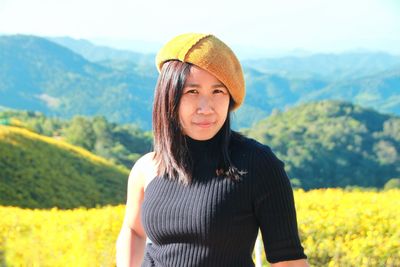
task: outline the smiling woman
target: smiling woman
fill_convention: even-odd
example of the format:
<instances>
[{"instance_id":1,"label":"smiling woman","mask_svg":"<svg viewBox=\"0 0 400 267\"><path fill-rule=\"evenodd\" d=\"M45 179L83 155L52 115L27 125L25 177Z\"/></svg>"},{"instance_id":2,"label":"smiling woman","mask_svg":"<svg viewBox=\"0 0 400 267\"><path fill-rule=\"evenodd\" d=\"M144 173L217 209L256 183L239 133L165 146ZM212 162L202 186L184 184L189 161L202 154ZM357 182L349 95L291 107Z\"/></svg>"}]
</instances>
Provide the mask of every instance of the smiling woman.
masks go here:
<instances>
[{"instance_id":1,"label":"smiling woman","mask_svg":"<svg viewBox=\"0 0 400 267\"><path fill-rule=\"evenodd\" d=\"M125 219L117 243L117 266L190 266L247 267L254 266L252 255L259 228L262 234L267 259L274 266L308 266L298 233L293 194L289 180L284 170L284 163L275 156L271 149L230 129L230 112L241 105L245 92L243 73L239 62L230 48L213 35L190 33L175 37L161 49L156 58L156 64L160 74L156 88L153 111L154 151L140 158L133 167L129 177Z\"/></svg>"},{"instance_id":2,"label":"smiling woman","mask_svg":"<svg viewBox=\"0 0 400 267\"><path fill-rule=\"evenodd\" d=\"M182 130L185 135L197 140L207 140L213 137L222 127L226 119L228 112L230 97L228 90L221 82L208 72L196 66L191 66L190 73L186 80L180 101L179 110L179 117Z\"/></svg>"}]
</instances>

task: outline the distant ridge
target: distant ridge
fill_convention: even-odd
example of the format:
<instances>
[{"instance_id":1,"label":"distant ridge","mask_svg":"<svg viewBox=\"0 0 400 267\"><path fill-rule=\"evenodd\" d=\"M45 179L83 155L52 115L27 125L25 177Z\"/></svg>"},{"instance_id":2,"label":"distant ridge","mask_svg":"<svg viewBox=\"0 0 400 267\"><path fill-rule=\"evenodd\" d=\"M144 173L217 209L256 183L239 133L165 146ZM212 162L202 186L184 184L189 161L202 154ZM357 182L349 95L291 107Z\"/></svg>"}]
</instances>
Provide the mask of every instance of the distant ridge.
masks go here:
<instances>
[{"instance_id":1,"label":"distant ridge","mask_svg":"<svg viewBox=\"0 0 400 267\"><path fill-rule=\"evenodd\" d=\"M68 37L48 37L47 39L58 44L68 48L77 53L81 55L87 59L93 62L105 61L109 60L128 61L140 62L142 64L154 64L155 53L153 54L145 54L137 52L127 50L117 49L105 46L96 45L89 41L84 39L75 39Z\"/></svg>"}]
</instances>

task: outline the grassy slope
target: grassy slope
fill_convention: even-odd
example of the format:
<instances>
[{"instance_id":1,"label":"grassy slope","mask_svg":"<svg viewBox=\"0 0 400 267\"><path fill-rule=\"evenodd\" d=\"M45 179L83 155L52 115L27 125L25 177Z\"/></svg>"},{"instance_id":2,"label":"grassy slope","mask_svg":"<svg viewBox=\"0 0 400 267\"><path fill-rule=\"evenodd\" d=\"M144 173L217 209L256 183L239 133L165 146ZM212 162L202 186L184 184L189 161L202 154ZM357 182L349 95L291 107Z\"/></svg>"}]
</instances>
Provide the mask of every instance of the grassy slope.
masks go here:
<instances>
[{"instance_id":1,"label":"grassy slope","mask_svg":"<svg viewBox=\"0 0 400 267\"><path fill-rule=\"evenodd\" d=\"M50 207L69 208L82 206L93 207L100 205L124 203L126 195L126 180L128 176L128 170L114 165L106 160L83 149L49 137L42 136L21 128L0 125L0 205L9 205L32 208L46 208Z\"/></svg>"}]
</instances>

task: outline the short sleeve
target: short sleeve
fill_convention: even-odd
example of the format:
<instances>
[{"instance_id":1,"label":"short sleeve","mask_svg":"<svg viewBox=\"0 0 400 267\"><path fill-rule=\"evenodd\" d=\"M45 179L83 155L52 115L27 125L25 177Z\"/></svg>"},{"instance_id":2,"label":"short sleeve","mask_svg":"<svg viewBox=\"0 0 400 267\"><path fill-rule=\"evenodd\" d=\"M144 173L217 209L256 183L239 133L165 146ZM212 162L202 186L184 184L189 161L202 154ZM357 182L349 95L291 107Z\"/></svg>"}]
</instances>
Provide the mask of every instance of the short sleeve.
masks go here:
<instances>
[{"instance_id":1,"label":"short sleeve","mask_svg":"<svg viewBox=\"0 0 400 267\"><path fill-rule=\"evenodd\" d=\"M276 156L268 146L260 145L260 149L255 152L254 157L255 178L253 190L253 207L255 216L261 231L265 251L268 262L273 263L290 260L303 259L307 258L302 247L299 236L297 222L293 191L288 177L284 169L284 162L277 158Z\"/></svg>"}]
</instances>

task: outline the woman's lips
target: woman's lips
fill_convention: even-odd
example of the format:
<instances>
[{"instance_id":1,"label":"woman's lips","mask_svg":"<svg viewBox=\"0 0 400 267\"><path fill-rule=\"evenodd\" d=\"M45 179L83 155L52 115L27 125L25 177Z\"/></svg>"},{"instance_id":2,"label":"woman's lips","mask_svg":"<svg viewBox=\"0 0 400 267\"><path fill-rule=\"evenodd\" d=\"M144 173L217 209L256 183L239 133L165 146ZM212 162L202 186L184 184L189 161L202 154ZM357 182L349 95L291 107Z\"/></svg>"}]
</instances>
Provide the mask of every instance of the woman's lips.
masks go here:
<instances>
[{"instance_id":1,"label":"woman's lips","mask_svg":"<svg viewBox=\"0 0 400 267\"><path fill-rule=\"evenodd\" d=\"M214 123L215 122L194 122L195 125L202 128L207 128L211 127Z\"/></svg>"}]
</instances>

